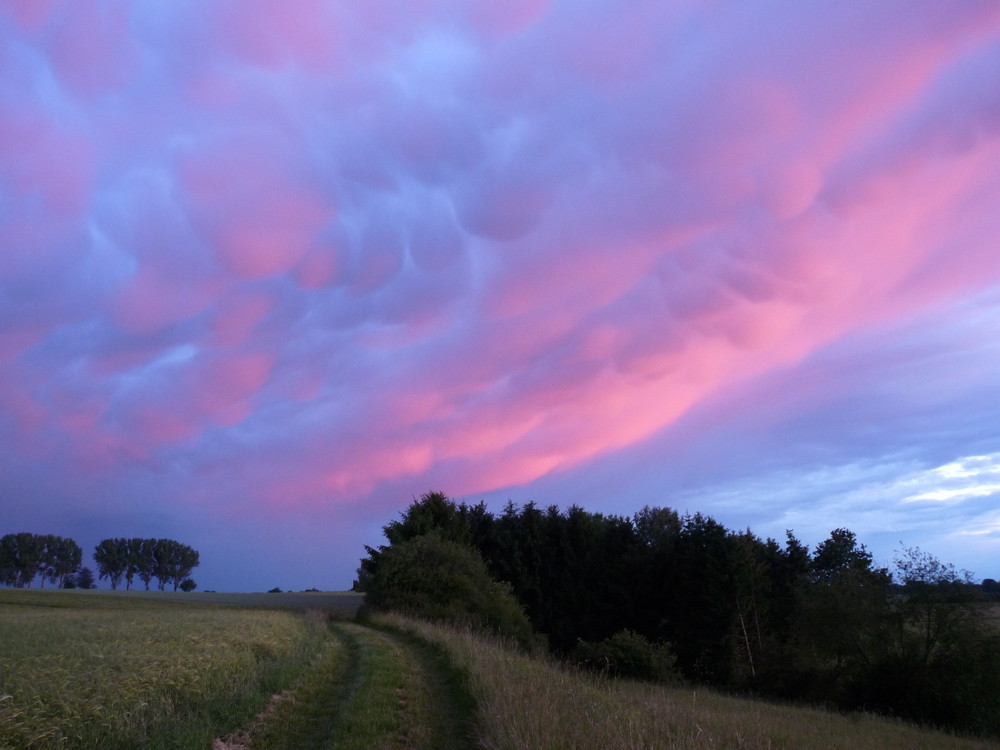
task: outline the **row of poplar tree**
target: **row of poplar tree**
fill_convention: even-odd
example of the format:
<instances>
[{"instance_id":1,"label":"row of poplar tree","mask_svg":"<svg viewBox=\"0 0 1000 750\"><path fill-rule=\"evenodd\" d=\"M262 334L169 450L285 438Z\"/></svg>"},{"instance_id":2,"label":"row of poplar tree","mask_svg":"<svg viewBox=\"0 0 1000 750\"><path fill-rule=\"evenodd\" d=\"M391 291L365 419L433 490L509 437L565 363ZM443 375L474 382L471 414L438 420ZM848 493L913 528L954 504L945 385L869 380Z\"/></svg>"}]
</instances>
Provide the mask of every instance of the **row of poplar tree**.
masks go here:
<instances>
[{"instance_id":1,"label":"row of poplar tree","mask_svg":"<svg viewBox=\"0 0 1000 750\"><path fill-rule=\"evenodd\" d=\"M96 547L93 556L101 579L108 578L113 589L118 589L123 580L129 590L137 577L149 591L151 581L155 578L161 591L171 584L174 590L193 590L196 585L189 575L199 563L199 553L189 546L170 539L110 538L101 541ZM29 587L40 577L40 586L44 588L46 580L60 587L72 587L77 584L77 576L90 578L89 568L81 568L82 550L73 539L52 535L43 535L21 532L0 536L0 584L22 588Z\"/></svg>"},{"instance_id":2,"label":"row of poplar tree","mask_svg":"<svg viewBox=\"0 0 1000 750\"><path fill-rule=\"evenodd\" d=\"M94 558L101 578L108 578L113 589L118 589L124 579L126 590L133 588L136 577L144 584L145 590L149 590L151 579L156 578L161 592L170 583L175 590L191 591L196 587L189 575L199 563L199 553L189 546L170 539L110 538L100 542L95 549Z\"/></svg>"},{"instance_id":3,"label":"row of poplar tree","mask_svg":"<svg viewBox=\"0 0 1000 750\"><path fill-rule=\"evenodd\" d=\"M20 588L27 587L40 575L42 588L47 580L61 587L65 586L69 577L74 575L79 571L82 560L82 550L73 539L52 535L42 535L27 533L16 533L3 536L0 540L0 583Z\"/></svg>"}]
</instances>

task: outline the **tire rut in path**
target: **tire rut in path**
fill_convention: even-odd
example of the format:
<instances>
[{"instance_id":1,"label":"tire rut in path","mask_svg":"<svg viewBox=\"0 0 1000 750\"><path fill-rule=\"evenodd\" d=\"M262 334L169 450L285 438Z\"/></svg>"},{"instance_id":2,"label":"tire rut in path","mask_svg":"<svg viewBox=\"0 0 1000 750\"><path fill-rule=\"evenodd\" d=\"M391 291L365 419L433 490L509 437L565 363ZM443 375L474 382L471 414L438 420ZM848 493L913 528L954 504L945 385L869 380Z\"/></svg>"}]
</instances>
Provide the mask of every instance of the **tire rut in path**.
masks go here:
<instances>
[{"instance_id":1,"label":"tire rut in path","mask_svg":"<svg viewBox=\"0 0 1000 750\"><path fill-rule=\"evenodd\" d=\"M293 688L282 695L271 715L259 717L255 725L228 737L241 737L239 744L219 741L216 747L264 750L319 750L368 750L373 747L385 750L456 750L473 747L474 704L442 651L409 635L342 621L329 623L329 641L311 666Z\"/></svg>"},{"instance_id":2,"label":"tire rut in path","mask_svg":"<svg viewBox=\"0 0 1000 750\"><path fill-rule=\"evenodd\" d=\"M471 738L474 706L446 658L438 649L411 636L356 624L336 623L333 629L356 650L356 674L351 676L351 688L340 704L329 748L366 748L370 747L410 749L427 748L450 750L474 746Z\"/></svg>"}]
</instances>

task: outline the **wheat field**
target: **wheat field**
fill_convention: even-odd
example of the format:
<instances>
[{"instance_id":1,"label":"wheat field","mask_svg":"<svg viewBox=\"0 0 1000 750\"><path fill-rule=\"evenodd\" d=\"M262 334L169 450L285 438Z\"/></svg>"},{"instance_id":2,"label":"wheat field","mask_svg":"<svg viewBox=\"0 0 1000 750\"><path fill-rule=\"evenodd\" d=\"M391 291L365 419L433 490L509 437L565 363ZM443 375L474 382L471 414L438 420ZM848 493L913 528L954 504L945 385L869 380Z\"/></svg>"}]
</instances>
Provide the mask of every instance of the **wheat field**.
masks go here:
<instances>
[{"instance_id":1,"label":"wheat field","mask_svg":"<svg viewBox=\"0 0 1000 750\"><path fill-rule=\"evenodd\" d=\"M7 750L62 748L208 747L223 726L237 726L258 711L273 692L280 690L315 653L325 627L292 610L244 609L140 597L85 596L78 592L0 590L0 749Z\"/></svg>"}]
</instances>

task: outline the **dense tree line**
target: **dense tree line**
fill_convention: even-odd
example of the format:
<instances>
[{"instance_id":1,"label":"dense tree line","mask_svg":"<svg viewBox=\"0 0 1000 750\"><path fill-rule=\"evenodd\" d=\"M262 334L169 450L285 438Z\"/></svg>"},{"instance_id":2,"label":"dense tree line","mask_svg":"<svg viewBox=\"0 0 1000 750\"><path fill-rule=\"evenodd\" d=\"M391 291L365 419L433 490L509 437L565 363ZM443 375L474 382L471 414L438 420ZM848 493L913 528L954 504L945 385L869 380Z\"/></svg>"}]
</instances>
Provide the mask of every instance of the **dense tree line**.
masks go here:
<instances>
[{"instance_id":1,"label":"dense tree line","mask_svg":"<svg viewBox=\"0 0 1000 750\"><path fill-rule=\"evenodd\" d=\"M167 584L173 584L173 590L192 590L195 586L190 577L192 570L199 565L199 553L191 547L171 539L109 538L101 541L95 549L94 556L100 579L109 579L112 589L117 590L124 579L127 590L131 589L137 578L144 584L145 590L149 590L152 579L156 577L159 590L164 591Z\"/></svg>"},{"instance_id":2,"label":"dense tree line","mask_svg":"<svg viewBox=\"0 0 1000 750\"><path fill-rule=\"evenodd\" d=\"M45 580L62 587L68 577L76 573L80 566L82 558L82 550L74 540L53 535L41 535L29 533L11 533L0 538L0 583L20 588L30 587L35 579L40 577L40 586L44 588Z\"/></svg>"},{"instance_id":3,"label":"dense tree line","mask_svg":"<svg viewBox=\"0 0 1000 750\"><path fill-rule=\"evenodd\" d=\"M1000 637L981 598L983 591L964 574L917 549L901 550L893 571L875 566L872 556L849 529L836 529L812 551L788 531L783 542L756 537L750 530L733 532L704 514L682 515L668 508L644 508L630 517L592 513L575 506L565 510L510 503L497 515L483 505L457 504L440 493L429 493L383 528L388 544L367 550L356 585L378 604L394 588L384 569L398 564L399 552L427 535L477 554L494 582L502 582L521 605L535 633L544 635L554 653L579 663L599 661L626 674L630 658L650 674L667 675L672 667L689 680L769 696L880 712L987 734L1000 734ZM447 596L431 582L422 585L429 595Z\"/></svg>"}]
</instances>

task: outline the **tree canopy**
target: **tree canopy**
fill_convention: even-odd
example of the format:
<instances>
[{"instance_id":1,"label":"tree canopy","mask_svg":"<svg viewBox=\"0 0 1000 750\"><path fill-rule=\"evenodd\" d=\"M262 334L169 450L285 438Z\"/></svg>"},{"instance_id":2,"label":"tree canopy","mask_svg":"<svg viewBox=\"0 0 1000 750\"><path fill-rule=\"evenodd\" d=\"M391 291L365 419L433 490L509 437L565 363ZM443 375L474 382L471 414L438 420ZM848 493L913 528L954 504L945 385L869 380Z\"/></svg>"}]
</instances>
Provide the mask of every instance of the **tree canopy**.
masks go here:
<instances>
[{"instance_id":1,"label":"tree canopy","mask_svg":"<svg viewBox=\"0 0 1000 750\"><path fill-rule=\"evenodd\" d=\"M476 619L489 610L483 598L506 602L501 593L513 595L535 632L560 656L641 676L681 673L688 680L778 697L866 709L978 731L1000 733L1000 639L995 628L983 628L984 611L976 601L982 590L952 568L917 550L903 550L893 572L875 565L871 554L849 529L837 528L811 552L789 529L783 543L726 527L704 514L680 514L669 508L645 507L630 517L592 513L581 508L508 504L496 515L481 504L456 503L441 492L424 494L384 528L388 544L367 550L356 584L373 606L395 608L435 619Z\"/></svg>"},{"instance_id":2,"label":"tree canopy","mask_svg":"<svg viewBox=\"0 0 1000 750\"><path fill-rule=\"evenodd\" d=\"M392 610L428 619L470 626L513 638L526 647L531 641L531 626L523 610L511 594L509 586L493 581L477 549L443 537L432 528L425 534L415 536L392 546L385 551L369 584L366 603L373 607Z\"/></svg>"},{"instance_id":3,"label":"tree canopy","mask_svg":"<svg viewBox=\"0 0 1000 750\"><path fill-rule=\"evenodd\" d=\"M127 589L131 588L134 579L137 575L148 591L152 579L157 578L159 590L164 590L167 584L172 584L174 592L199 564L199 553L191 547L170 539L109 538L101 541L95 548L94 556L100 579L108 579L113 589L117 589L124 579Z\"/></svg>"},{"instance_id":4,"label":"tree canopy","mask_svg":"<svg viewBox=\"0 0 1000 750\"><path fill-rule=\"evenodd\" d=\"M67 577L78 570L82 559L82 550L74 540L54 535L41 535L23 532L5 535L0 540L0 583L17 587L30 587L36 578L40 578L40 586L44 587L46 579L58 586L63 586Z\"/></svg>"}]
</instances>

